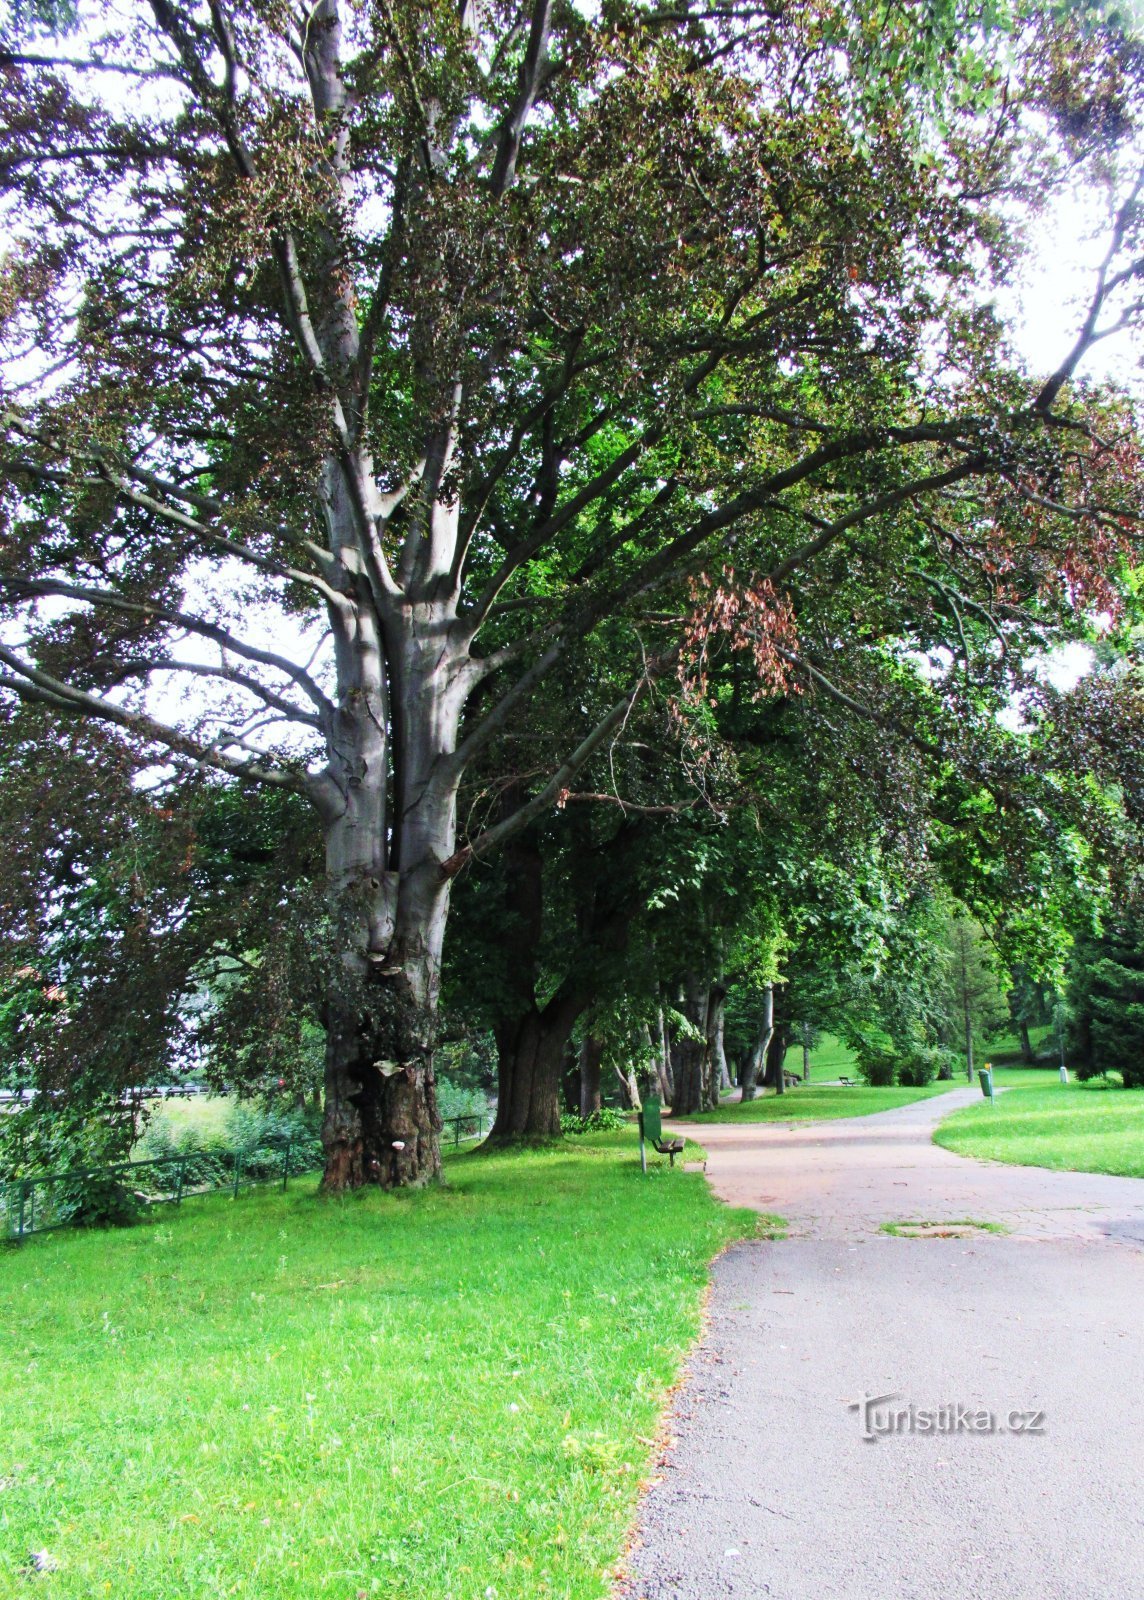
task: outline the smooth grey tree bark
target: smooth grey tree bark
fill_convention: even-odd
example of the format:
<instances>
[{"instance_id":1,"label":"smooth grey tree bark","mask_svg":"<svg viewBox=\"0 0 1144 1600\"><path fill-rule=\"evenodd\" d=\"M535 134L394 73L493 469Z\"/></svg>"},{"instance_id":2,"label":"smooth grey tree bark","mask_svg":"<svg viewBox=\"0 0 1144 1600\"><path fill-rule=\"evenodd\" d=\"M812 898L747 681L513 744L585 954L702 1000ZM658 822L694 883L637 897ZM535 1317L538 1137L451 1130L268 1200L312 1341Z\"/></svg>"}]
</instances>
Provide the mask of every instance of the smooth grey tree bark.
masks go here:
<instances>
[{"instance_id":1,"label":"smooth grey tree bark","mask_svg":"<svg viewBox=\"0 0 1144 1600\"><path fill-rule=\"evenodd\" d=\"M767 984L763 990L763 1000L756 1042L748 1060L742 1079L742 1101L751 1101L757 1096L759 1079L764 1070L774 1027L774 984Z\"/></svg>"}]
</instances>

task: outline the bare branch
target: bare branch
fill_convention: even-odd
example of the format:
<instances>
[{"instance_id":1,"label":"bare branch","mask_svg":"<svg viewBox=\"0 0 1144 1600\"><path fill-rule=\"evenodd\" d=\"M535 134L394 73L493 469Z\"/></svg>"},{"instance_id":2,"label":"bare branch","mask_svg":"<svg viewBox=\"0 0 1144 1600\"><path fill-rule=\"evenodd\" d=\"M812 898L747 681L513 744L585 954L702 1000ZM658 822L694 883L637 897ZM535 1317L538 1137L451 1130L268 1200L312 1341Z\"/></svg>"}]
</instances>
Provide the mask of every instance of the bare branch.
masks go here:
<instances>
[{"instance_id":1,"label":"bare branch","mask_svg":"<svg viewBox=\"0 0 1144 1600\"><path fill-rule=\"evenodd\" d=\"M224 662L219 665L190 662L168 657L156 657L117 662L114 669L117 680L148 675L152 672L180 673L210 678L231 683L255 696L287 720L309 726L320 732L325 732L323 719L298 707L255 679Z\"/></svg>"},{"instance_id":2,"label":"bare branch","mask_svg":"<svg viewBox=\"0 0 1144 1600\"><path fill-rule=\"evenodd\" d=\"M519 72L517 97L500 130L491 180L493 194L499 199L513 183L523 136L529 115L538 94L543 86L549 67L547 50L553 0L534 0L526 53Z\"/></svg>"},{"instance_id":3,"label":"bare branch","mask_svg":"<svg viewBox=\"0 0 1144 1600\"><path fill-rule=\"evenodd\" d=\"M150 620L159 620L209 639L242 658L277 670L295 682L323 715L333 712L329 700L308 673L287 658L247 643L220 626L193 615L154 603L128 600L114 591L47 578L29 579L0 574L0 591L5 590L20 598L32 599L53 596L72 599Z\"/></svg>"},{"instance_id":4,"label":"bare branch","mask_svg":"<svg viewBox=\"0 0 1144 1600\"><path fill-rule=\"evenodd\" d=\"M565 760L538 794L506 819L485 830L441 865L442 875L452 878L470 862L488 854L513 837L560 800L572 780L617 728L621 727L639 696L650 683L654 674L664 669L666 661L650 664L630 690L615 704L581 743Z\"/></svg>"},{"instance_id":5,"label":"bare branch","mask_svg":"<svg viewBox=\"0 0 1144 1600\"><path fill-rule=\"evenodd\" d=\"M264 766L261 761L239 762L227 757L219 750L201 745L181 731L142 713L133 712L102 697L79 689L23 660L6 646L0 644L0 659L10 670L11 675L3 682L21 697L109 722L150 743L156 743L199 764L220 770L245 781L308 793L306 775Z\"/></svg>"},{"instance_id":6,"label":"bare branch","mask_svg":"<svg viewBox=\"0 0 1144 1600\"><path fill-rule=\"evenodd\" d=\"M1073 346L1063 362L1045 383L1030 407L1031 413L1044 415L1050 410L1060 391L1071 378L1087 352L1097 340L1106 335L1097 331L1098 320L1109 295L1121 284L1144 273L1144 259L1140 259L1110 279L1109 274L1114 260L1121 249L1134 218L1144 182L1144 167L1142 167L1129 195L1118 210L1107 252L1097 274L1097 284L1084 322Z\"/></svg>"}]
</instances>

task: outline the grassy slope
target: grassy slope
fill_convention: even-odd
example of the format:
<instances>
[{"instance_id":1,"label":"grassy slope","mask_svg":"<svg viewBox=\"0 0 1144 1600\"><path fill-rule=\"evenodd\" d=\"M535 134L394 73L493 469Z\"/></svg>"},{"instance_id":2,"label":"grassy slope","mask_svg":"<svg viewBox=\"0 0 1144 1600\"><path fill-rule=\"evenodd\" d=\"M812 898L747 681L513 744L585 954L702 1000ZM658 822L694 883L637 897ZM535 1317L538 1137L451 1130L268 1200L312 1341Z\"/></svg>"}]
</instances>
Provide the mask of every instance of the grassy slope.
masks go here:
<instances>
[{"instance_id":1,"label":"grassy slope","mask_svg":"<svg viewBox=\"0 0 1144 1600\"><path fill-rule=\"evenodd\" d=\"M700 1176L658 1166L641 1179L632 1135L624 1132L544 1153L456 1158L444 1191L323 1202L305 1179L289 1191L197 1200L133 1230L103 1235L60 1232L0 1252L0 1595L31 1592L17 1571L30 1551L46 1548L62 1565L33 1586L50 1600L195 1600L386 1596L388 1600L599 1596L619 1552L666 1391L697 1328L710 1257L729 1239L754 1229L756 1218L717 1206Z\"/></svg>"},{"instance_id":2,"label":"grassy slope","mask_svg":"<svg viewBox=\"0 0 1144 1600\"><path fill-rule=\"evenodd\" d=\"M853 1051L840 1039L830 1034L823 1034L810 1052L811 1081L820 1081L845 1076L856 1076L856 1058ZM788 1054L787 1061L788 1070L801 1070L801 1047L796 1037Z\"/></svg>"},{"instance_id":3,"label":"grassy slope","mask_svg":"<svg viewBox=\"0 0 1144 1600\"><path fill-rule=\"evenodd\" d=\"M863 1115L893 1109L965 1084L961 1081L935 1083L923 1088L891 1087L887 1088L816 1086L814 1082L788 1091L781 1096L770 1093L748 1103L727 1103L714 1111L687 1118L687 1122L794 1121L810 1121Z\"/></svg>"},{"instance_id":4,"label":"grassy slope","mask_svg":"<svg viewBox=\"0 0 1144 1600\"><path fill-rule=\"evenodd\" d=\"M1018 1164L1144 1177L1144 1094L1101 1083L1060 1085L1055 1071L1030 1070L995 1071L995 1082L1010 1086L991 1109L986 1101L963 1110L940 1123L934 1140L957 1153Z\"/></svg>"}]
</instances>

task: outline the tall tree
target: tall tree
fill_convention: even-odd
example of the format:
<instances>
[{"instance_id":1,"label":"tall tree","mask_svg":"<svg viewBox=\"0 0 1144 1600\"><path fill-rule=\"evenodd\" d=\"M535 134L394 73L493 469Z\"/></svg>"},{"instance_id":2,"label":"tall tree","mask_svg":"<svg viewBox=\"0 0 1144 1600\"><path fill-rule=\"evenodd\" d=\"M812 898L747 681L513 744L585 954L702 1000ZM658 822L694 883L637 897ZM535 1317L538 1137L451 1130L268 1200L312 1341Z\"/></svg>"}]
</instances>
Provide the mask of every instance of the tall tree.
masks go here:
<instances>
[{"instance_id":1,"label":"tall tree","mask_svg":"<svg viewBox=\"0 0 1144 1600\"><path fill-rule=\"evenodd\" d=\"M3 47L1 185L16 238L0 282L5 347L1 692L107 724L148 758L294 792L310 802L326 858L326 1185L416 1183L439 1170L432 1050L442 945L453 877L543 816L623 725L637 696L721 628L751 646L760 684L831 684L829 642L858 636L931 637L931 616L1002 676L991 642L1025 604L1062 620L1108 601L1108 576L1135 529L1125 417L1073 383L1090 345L1134 312L1140 224L1135 188L1118 213L1092 301L1058 370L1033 382L1010 369L985 290L1010 259L1011 215L1091 157L1113 176L1138 110L1137 58L1112 27L1055 8L989 8L1010 26L1002 45L973 3L691 6L608 0L596 18L554 1L321 0L303 15L245 0L154 0L129 18L92 0L74 45ZM512 812L458 840L458 787L557 665L589 637L626 679ZM693 574L698 620L687 630L640 620L654 593L676 595ZM797 611L818 617L800 640Z\"/></svg>"}]
</instances>

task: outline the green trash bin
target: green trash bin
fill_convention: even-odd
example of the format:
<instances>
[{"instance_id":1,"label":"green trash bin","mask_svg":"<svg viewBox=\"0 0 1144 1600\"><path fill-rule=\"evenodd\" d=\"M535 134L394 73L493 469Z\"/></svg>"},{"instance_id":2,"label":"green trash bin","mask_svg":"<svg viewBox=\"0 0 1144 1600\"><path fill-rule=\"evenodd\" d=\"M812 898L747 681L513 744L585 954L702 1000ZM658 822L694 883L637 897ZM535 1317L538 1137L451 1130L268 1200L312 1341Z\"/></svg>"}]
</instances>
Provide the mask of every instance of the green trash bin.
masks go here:
<instances>
[{"instance_id":1,"label":"green trash bin","mask_svg":"<svg viewBox=\"0 0 1144 1600\"><path fill-rule=\"evenodd\" d=\"M983 1095L989 1099L992 1105L994 1101L994 1089L991 1066L987 1063L984 1068L979 1069L978 1075Z\"/></svg>"}]
</instances>

